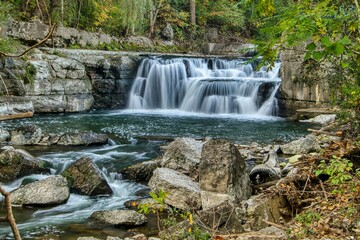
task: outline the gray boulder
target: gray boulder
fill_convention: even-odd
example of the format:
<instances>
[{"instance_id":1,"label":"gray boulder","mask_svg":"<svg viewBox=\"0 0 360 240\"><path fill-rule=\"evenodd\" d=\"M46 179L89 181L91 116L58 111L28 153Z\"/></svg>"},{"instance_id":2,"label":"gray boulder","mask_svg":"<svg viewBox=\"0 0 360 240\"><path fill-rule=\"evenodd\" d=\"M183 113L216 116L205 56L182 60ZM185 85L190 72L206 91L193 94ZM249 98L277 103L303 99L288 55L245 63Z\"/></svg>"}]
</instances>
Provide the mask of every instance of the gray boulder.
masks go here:
<instances>
[{"instance_id":1,"label":"gray boulder","mask_svg":"<svg viewBox=\"0 0 360 240\"><path fill-rule=\"evenodd\" d=\"M43 180L38 181L30 183L15 190L11 192L11 200L12 204L19 205L29 205L44 206L57 205L62 204L66 202L70 196L70 192L65 177L59 176L52 176Z\"/></svg>"},{"instance_id":2,"label":"gray boulder","mask_svg":"<svg viewBox=\"0 0 360 240\"><path fill-rule=\"evenodd\" d=\"M171 25L172 24L167 23L165 27L162 31L162 36L163 36L165 40L169 40L170 41L174 39L174 31Z\"/></svg>"},{"instance_id":3,"label":"gray boulder","mask_svg":"<svg viewBox=\"0 0 360 240\"><path fill-rule=\"evenodd\" d=\"M330 123L335 121L336 117L336 115L334 114L321 114L313 118L306 120L300 120L300 122L309 122L324 125L326 125Z\"/></svg>"},{"instance_id":4,"label":"gray boulder","mask_svg":"<svg viewBox=\"0 0 360 240\"><path fill-rule=\"evenodd\" d=\"M231 195L234 201L245 200L251 196L252 191L250 181L246 168L245 162L235 146L230 142L223 140L209 140L203 145L201 160L199 167L200 188L205 191Z\"/></svg>"},{"instance_id":5,"label":"gray boulder","mask_svg":"<svg viewBox=\"0 0 360 240\"><path fill-rule=\"evenodd\" d=\"M310 134L303 138L301 138L286 144L280 146L282 152L285 154L293 155L298 154L306 154L312 152L317 152L321 150L321 148L314 135Z\"/></svg>"},{"instance_id":6,"label":"gray boulder","mask_svg":"<svg viewBox=\"0 0 360 240\"><path fill-rule=\"evenodd\" d=\"M167 168L173 169L178 171L193 178L194 179L198 179L199 172L198 171L198 167L200 163L201 153L203 145L203 142L194 139L188 138L178 138L174 140L176 141L171 142L168 146L161 162L161 166Z\"/></svg>"},{"instance_id":7,"label":"gray boulder","mask_svg":"<svg viewBox=\"0 0 360 240\"><path fill-rule=\"evenodd\" d=\"M104 144L108 141L108 136L105 134L100 134L89 131L87 132L75 133L69 133L62 135L57 143L59 145L70 145L74 146L83 145L88 146L86 145L100 144Z\"/></svg>"},{"instance_id":8,"label":"gray boulder","mask_svg":"<svg viewBox=\"0 0 360 240\"><path fill-rule=\"evenodd\" d=\"M114 210L110 211L97 211L93 213L90 217L92 219L100 223L111 225L115 225L134 226L138 226L143 224L147 222L147 217L146 219L145 215L141 214L136 211L132 210Z\"/></svg>"},{"instance_id":9,"label":"gray boulder","mask_svg":"<svg viewBox=\"0 0 360 240\"><path fill-rule=\"evenodd\" d=\"M158 192L161 190L167 193L167 196L165 200L165 203L177 208L184 210L188 210L191 209L196 210L201 208L201 200L199 184L195 182L189 177L183 174L171 169L167 168L157 168L154 172L152 177L149 182L150 189L154 192Z\"/></svg>"},{"instance_id":10,"label":"gray boulder","mask_svg":"<svg viewBox=\"0 0 360 240\"><path fill-rule=\"evenodd\" d=\"M23 150L16 150L11 147L11 148L0 153L0 182L6 183L11 182L19 178L32 174L49 174L50 170L43 167L42 168L43 162L40 161L32 157L30 154Z\"/></svg>"},{"instance_id":11,"label":"gray boulder","mask_svg":"<svg viewBox=\"0 0 360 240\"><path fill-rule=\"evenodd\" d=\"M69 183L71 190L80 194L92 196L97 195L109 195L113 193L111 188L100 170L97 166L91 159L87 157L83 157L74 163L67 169L61 174L66 177Z\"/></svg>"},{"instance_id":12,"label":"gray boulder","mask_svg":"<svg viewBox=\"0 0 360 240\"><path fill-rule=\"evenodd\" d=\"M10 133L6 130L0 126L0 143L3 142L7 141L10 137Z\"/></svg>"},{"instance_id":13,"label":"gray boulder","mask_svg":"<svg viewBox=\"0 0 360 240\"><path fill-rule=\"evenodd\" d=\"M148 161L136 164L125 168L120 171L120 173L125 177L123 178L128 179L136 181L149 181L153 174L153 172L156 168L160 167L160 161L156 160L152 160L154 161Z\"/></svg>"},{"instance_id":14,"label":"gray boulder","mask_svg":"<svg viewBox=\"0 0 360 240\"><path fill-rule=\"evenodd\" d=\"M15 145L35 145L40 142L42 136L42 132L41 128L35 125L29 125L21 127L20 127L16 129L11 132L11 142Z\"/></svg>"}]
</instances>

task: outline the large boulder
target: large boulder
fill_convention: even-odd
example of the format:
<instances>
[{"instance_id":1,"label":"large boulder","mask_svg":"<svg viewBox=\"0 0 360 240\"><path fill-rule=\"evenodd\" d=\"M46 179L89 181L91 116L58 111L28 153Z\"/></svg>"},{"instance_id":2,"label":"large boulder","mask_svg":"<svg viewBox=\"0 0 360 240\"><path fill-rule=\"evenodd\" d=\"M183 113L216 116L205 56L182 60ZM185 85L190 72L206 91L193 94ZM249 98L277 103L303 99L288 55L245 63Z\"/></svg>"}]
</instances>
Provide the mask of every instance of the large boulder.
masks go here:
<instances>
[{"instance_id":1,"label":"large boulder","mask_svg":"<svg viewBox=\"0 0 360 240\"><path fill-rule=\"evenodd\" d=\"M174 207L184 210L189 210L191 209L196 210L201 208L201 201L199 183L195 182L189 177L183 174L171 169L167 168L157 168L154 172L152 177L149 182L149 186L153 192L158 192L161 190L167 193L167 196L164 202Z\"/></svg>"},{"instance_id":2,"label":"large boulder","mask_svg":"<svg viewBox=\"0 0 360 240\"><path fill-rule=\"evenodd\" d=\"M280 146L281 150L284 154L289 154L293 155L298 154L304 154L312 152L317 152L321 150L321 148L314 135L310 134L305 137L296 140L286 144Z\"/></svg>"},{"instance_id":3,"label":"large boulder","mask_svg":"<svg viewBox=\"0 0 360 240\"><path fill-rule=\"evenodd\" d=\"M34 174L49 174L50 170L43 167L42 168L43 162L40 161L34 158L28 153L23 150L16 150L9 146L9 149L4 151L0 153L0 182L5 182L3 183L11 182L17 179L27 175Z\"/></svg>"},{"instance_id":4,"label":"large boulder","mask_svg":"<svg viewBox=\"0 0 360 240\"><path fill-rule=\"evenodd\" d=\"M230 142L223 140L209 140L203 145L201 160L199 167L200 188L205 191L231 195L234 201L246 200L250 197L252 191L249 177L246 168L245 162L235 146Z\"/></svg>"},{"instance_id":5,"label":"large boulder","mask_svg":"<svg viewBox=\"0 0 360 240\"><path fill-rule=\"evenodd\" d=\"M277 194L260 194L251 197L250 199L241 202L240 207L235 209L238 219L242 219L243 223L243 226L246 231L257 231L264 228L268 226L268 225L264 220L275 223L279 223L285 218L289 218L291 214L287 201L285 197Z\"/></svg>"},{"instance_id":6,"label":"large boulder","mask_svg":"<svg viewBox=\"0 0 360 240\"><path fill-rule=\"evenodd\" d=\"M143 224L147 222L147 219L145 215L141 214L136 211L132 210L114 210L110 211L97 211L93 213L90 217L92 219L103 224L114 225L134 226L138 226Z\"/></svg>"},{"instance_id":7,"label":"large boulder","mask_svg":"<svg viewBox=\"0 0 360 240\"><path fill-rule=\"evenodd\" d=\"M194 179L198 179L198 168L200 161L202 148L203 146L203 142L194 139L188 138L178 138L169 144L161 162L161 166L167 168L173 169L178 171L193 178Z\"/></svg>"},{"instance_id":8,"label":"large boulder","mask_svg":"<svg viewBox=\"0 0 360 240\"><path fill-rule=\"evenodd\" d=\"M157 160L153 160L151 161L147 161L130 166L123 169L119 172L124 176L125 179L129 179L135 181L149 181L153 174L153 172L156 168L160 167L160 162Z\"/></svg>"},{"instance_id":9,"label":"large boulder","mask_svg":"<svg viewBox=\"0 0 360 240\"><path fill-rule=\"evenodd\" d=\"M16 129L11 132L11 142L15 145L35 145L39 143L42 137L42 132L41 128L35 125L26 125L28 126L23 126Z\"/></svg>"},{"instance_id":10,"label":"large boulder","mask_svg":"<svg viewBox=\"0 0 360 240\"><path fill-rule=\"evenodd\" d=\"M55 176L52 176L43 180L38 181L30 183L19 188L11 192L11 200L12 204L19 205L25 205L46 206L57 205L62 204L66 202L70 196L70 192L65 178L59 175Z\"/></svg>"},{"instance_id":11,"label":"large boulder","mask_svg":"<svg viewBox=\"0 0 360 240\"><path fill-rule=\"evenodd\" d=\"M75 146L79 145L83 145L88 146L86 145L100 144L104 144L108 141L108 136L105 134L100 134L90 131L86 132L76 133L69 133L62 135L57 143L59 145L71 145Z\"/></svg>"},{"instance_id":12,"label":"large boulder","mask_svg":"<svg viewBox=\"0 0 360 240\"><path fill-rule=\"evenodd\" d=\"M93 196L96 195L109 195L113 193L111 188L100 170L97 166L91 159L87 157L83 157L74 163L61 174L66 177L68 181L72 191L80 194Z\"/></svg>"}]
</instances>

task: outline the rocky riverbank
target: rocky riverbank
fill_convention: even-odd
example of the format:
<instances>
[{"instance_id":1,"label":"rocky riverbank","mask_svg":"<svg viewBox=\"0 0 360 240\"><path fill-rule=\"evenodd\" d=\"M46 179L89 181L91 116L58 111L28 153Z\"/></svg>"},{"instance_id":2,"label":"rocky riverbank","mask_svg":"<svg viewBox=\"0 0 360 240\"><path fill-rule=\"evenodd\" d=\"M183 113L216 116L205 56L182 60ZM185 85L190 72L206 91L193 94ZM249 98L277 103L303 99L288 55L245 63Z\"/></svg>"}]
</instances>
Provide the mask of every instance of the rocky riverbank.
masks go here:
<instances>
[{"instance_id":1,"label":"rocky riverbank","mask_svg":"<svg viewBox=\"0 0 360 240\"><path fill-rule=\"evenodd\" d=\"M173 210L185 214L182 222L174 222L170 225L161 225L159 234L162 239L179 234L191 238L192 234L205 234L222 239L287 239L289 230L294 222L292 218L302 210L311 207L311 202L306 196L312 192L316 184L322 181L326 184L326 178L317 178L314 174L315 163L328 158L329 154L350 158L355 155L358 148L346 138L346 129L333 128L329 125L317 130L305 137L286 144L265 146L255 143L248 145L237 145L224 140L208 139L202 141L186 138L179 138L167 145L162 156L149 162L145 162L123 169L122 173L125 178L137 181L147 182L153 194L148 200L133 201L126 204L131 210L122 210L114 209L93 213L88 221L97 221L101 224L112 226L131 226L144 225L148 221L154 221L137 212L139 209L152 208L168 212L160 218L169 219ZM59 175L47 177L43 180L28 184L12 192L13 204L28 206L50 206L62 204L67 201L70 191L91 196L98 195L111 195L112 192L96 165L90 158L81 158ZM49 169L41 162L22 150L3 146L0 158L0 170L1 182L9 182L29 174L36 173L49 174ZM356 236L360 222L351 216L351 223L346 228L348 236ZM21 130L11 131L5 141L9 140L18 135ZM26 138L32 139L39 134L34 130L31 134L22 132ZM16 168L18 174L9 177L9 168ZM136 235L133 239L147 239L146 235ZM332 195L321 189L326 195L329 200ZM358 164L357 157L352 164ZM293 229L291 233L298 231Z\"/></svg>"}]
</instances>

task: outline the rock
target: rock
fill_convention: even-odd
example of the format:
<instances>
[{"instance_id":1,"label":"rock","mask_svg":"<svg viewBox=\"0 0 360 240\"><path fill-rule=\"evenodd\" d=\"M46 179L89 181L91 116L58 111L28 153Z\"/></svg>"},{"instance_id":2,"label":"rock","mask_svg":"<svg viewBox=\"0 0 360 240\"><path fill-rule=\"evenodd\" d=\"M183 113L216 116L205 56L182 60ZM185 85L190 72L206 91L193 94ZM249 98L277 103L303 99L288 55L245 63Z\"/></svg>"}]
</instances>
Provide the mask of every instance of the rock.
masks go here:
<instances>
[{"instance_id":1,"label":"rock","mask_svg":"<svg viewBox=\"0 0 360 240\"><path fill-rule=\"evenodd\" d=\"M40 142L42 136L42 132L41 128L35 125L29 125L21 127L20 127L16 129L11 132L11 142L15 145L35 145Z\"/></svg>"},{"instance_id":2,"label":"rock","mask_svg":"<svg viewBox=\"0 0 360 240\"><path fill-rule=\"evenodd\" d=\"M285 154L293 154L291 155L300 154L304 154L312 152L317 152L321 150L321 148L317 141L315 136L311 134L310 134L306 136L306 137L298 139L294 141L287 144L281 145L281 151Z\"/></svg>"},{"instance_id":3,"label":"rock","mask_svg":"<svg viewBox=\"0 0 360 240\"><path fill-rule=\"evenodd\" d=\"M221 239L226 240L277 240L284 240L288 239L285 231L275 227L268 227L257 231L253 231L244 233L227 235L221 235L217 236Z\"/></svg>"},{"instance_id":4,"label":"rock","mask_svg":"<svg viewBox=\"0 0 360 240\"><path fill-rule=\"evenodd\" d=\"M148 161L136 164L125 168L120 171L120 172L124 177L125 179L129 179L135 181L149 181L153 174L153 172L156 168L160 167L160 161L156 160L152 160L154 161Z\"/></svg>"},{"instance_id":5,"label":"rock","mask_svg":"<svg viewBox=\"0 0 360 240\"><path fill-rule=\"evenodd\" d=\"M148 240L146 236L143 234L138 234L134 235L135 236L125 238L124 240Z\"/></svg>"},{"instance_id":6,"label":"rock","mask_svg":"<svg viewBox=\"0 0 360 240\"><path fill-rule=\"evenodd\" d=\"M7 141L10 137L10 133L2 127L0 125L0 143L3 142Z\"/></svg>"},{"instance_id":7,"label":"rock","mask_svg":"<svg viewBox=\"0 0 360 240\"><path fill-rule=\"evenodd\" d=\"M308 122L315 123L323 125L328 125L330 123L335 121L336 117L336 115L334 114L321 114L313 118L306 120L300 120L300 122Z\"/></svg>"},{"instance_id":8,"label":"rock","mask_svg":"<svg viewBox=\"0 0 360 240\"><path fill-rule=\"evenodd\" d=\"M77 240L100 240L100 239L92 237L81 237L77 238Z\"/></svg>"},{"instance_id":9,"label":"rock","mask_svg":"<svg viewBox=\"0 0 360 240\"><path fill-rule=\"evenodd\" d=\"M201 197L202 205L202 209L206 210L217 207L218 206L228 202L232 200L232 198L230 195L226 194L219 193L201 190Z\"/></svg>"},{"instance_id":10,"label":"rock","mask_svg":"<svg viewBox=\"0 0 360 240\"><path fill-rule=\"evenodd\" d=\"M16 114L21 113L31 112L34 113L34 107L32 102L27 99L23 97L5 96L7 97L0 97L0 116L4 116Z\"/></svg>"},{"instance_id":11,"label":"rock","mask_svg":"<svg viewBox=\"0 0 360 240\"><path fill-rule=\"evenodd\" d=\"M126 41L129 43L134 44L138 46L147 47L152 47L153 45L152 41L148 38L143 36L131 36L126 39Z\"/></svg>"},{"instance_id":12,"label":"rock","mask_svg":"<svg viewBox=\"0 0 360 240\"><path fill-rule=\"evenodd\" d=\"M125 202L124 204L125 206L126 207L131 210L138 210L138 206L141 205L145 205L149 206L149 209L161 210L168 209L168 207L167 205L163 206L164 205L160 204L153 199L151 198L145 198L141 199L131 200Z\"/></svg>"},{"instance_id":13,"label":"rock","mask_svg":"<svg viewBox=\"0 0 360 240\"><path fill-rule=\"evenodd\" d=\"M115 225L136 226L138 226L143 224L148 221L147 220L147 219L144 215L132 210L114 210L110 211L97 211L93 213L90 217L90 218L95 220L96 221L104 224Z\"/></svg>"},{"instance_id":14,"label":"rock","mask_svg":"<svg viewBox=\"0 0 360 240\"><path fill-rule=\"evenodd\" d=\"M43 162L37 160L32 157L29 157L30 154L26 154L24 150L20 151L14 149L10 149L4 151L0 153L0 182L8 183L13 181L24 176L32 174L50 174L50 170L42 167Z\"/></svg>"},{"instance_id":15,"label":"rock","mask_svg":"<svg viewBox=\"0 0 360 240\"><path fill-rule=\"evenodd\" d=\"M218 30L217 28L210 28L206 29L206 34L205 36L208 42L214 42L218 41L219 37Z\"/></svg>"},{"instance_id":16,"label":"rock","mask_svg":"<svg viewBox=\"0 0 360 240\"><path fill-rule=\"evenodd\" d=\"M62 204L66 202L70 196L70 192L65 178L61 176L57 175L58 176L52 176L45 179L30 183L15 190L11 192L11 200L12 204L19 205L49 206Z\"/></svg>"},{"instance_id":17,"label":"rock","mask_svg":"<svg viewBox=\"0 0 360 240\"><path fill-rule=\"evenodd\" d=\"M194 179L198 179L199 171L198 173L198 168L200 161L202 148L203 146L203 142L194 139L188 138L177 138L169 144L161 162L161 166L167 168L173 169L191 177Z\"/></svg>"},{"instance_id":18,"label":"rock","mask_svg":"<svg viewBox=\"0 0 360 240\"><path fill-rule=\"evenodd\" d=\"M291 215L291 211L288 208L287 200L284 196L278 195L273 194L273 195L260 194L251 197L251 198L241 203L242 207L237 208L235 209L238 219L243 219L243 226L246 231L257 231L268 226L263 220L275 223L279 223L284 216L288 217Z\"/></svg>"},{"instance_id":19,"label":"rock","mask_svg":"<svg viewBox=\"0 0 360 240\"><path fill-rule=\"evenodd\" d=\"M237 219L234 206L225 201L224 203L215 207L205 210L201 210L196 213L195 222L198 222L207 229L216 229L216 233L239 233L244 231L242 225L242 219Z\"/></svg>"},{"instance_id":20,"label":"rock","mask_svg":"<svg viewBox=\"0 0 360 240\"><path fill-rule=\"evenodd\" d=\"M113 193L111 188L100 170L96 165L91 159L87 157L83 157L74 163L67 169L61 174L67 178L72 191L76 192L80 194L92 196L99 195L109 195Z\"/></svg>"},{"instance_id":21,"label":"rock","mask_svg":"<svg viewBox=\"0 0 360 240\"><path fill-rule=\"evenodd\" d=\"M170 41L174 39L174 31L171 25L172 24L167 23L165 27L162 31L162 36L163 36L165 40L170 40Z\"/></svg>"},{"instance_id":22,"label":"rock","mask_svg":"<svg viewBox=\"0 0 360 240\"><path fill-rule=\"evenodd\" d=\"M69 133L62 135L57 143L59 145L71 145L73 146L84 145L86 146L96 144L103 144L107 143L108 137L106 134L100 134L89 131L90 132L73 133Z\"/></svg>"},{"instance_id":23,"label":"rock","mask_svg":"<svg viewBox=\"0 0 360 240\"><path fill-rule=\"evenodd\" d=\"M201 160L199 167L199 181L201 190L231 195L234 201L248 199L251 195L251 187L249 178L244 160L234 145L228 141L222 140L209 140L203 145Z\"/></svg>"},{"instance_id":24,"label":"rock","mask_svg":"<svg viewBox=\"0 0 360 240\"><path fill-rule=\"evenodd\" d=\"M177 208L187 211L191 209L195 210L200 209L201 205L201 201L199 183L195 182L189 177L174 170L167 168L157 168L154 172L152 177L149 182L149 186L153 192L157 192L162 190L168 194L165 200L165 203Z\"/></svg>"}]
</instances>

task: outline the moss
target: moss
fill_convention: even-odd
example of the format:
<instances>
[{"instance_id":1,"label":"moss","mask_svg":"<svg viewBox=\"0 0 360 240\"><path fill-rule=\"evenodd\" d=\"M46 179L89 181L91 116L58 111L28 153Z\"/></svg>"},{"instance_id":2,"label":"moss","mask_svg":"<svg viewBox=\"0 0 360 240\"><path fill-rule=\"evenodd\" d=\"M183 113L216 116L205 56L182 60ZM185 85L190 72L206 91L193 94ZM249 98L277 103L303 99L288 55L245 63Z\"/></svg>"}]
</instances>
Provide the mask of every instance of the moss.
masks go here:
<instances>
[{"instance_id":1,"label":"moss","mask_svg":"<svg viewBox=\"0 0 360 240\"><path fill-rule=\"evenodd\" d=\"M24 83L27 84L33 84L35 80L35 77L37 72L35 66L29 63L26 67L25 70Z\"/></svg>"},{"instance_id":2,"label":"moss","mask_svg":"<svg viewBox=\"0 0 360 240\"><path fill-rule=\"evenodd\" d=\"M74 179L70 172L66 171L64 171L61 175L67 179L68 185L70 187L72 187L74 182Z\"/></svg>"}]
</instances>

